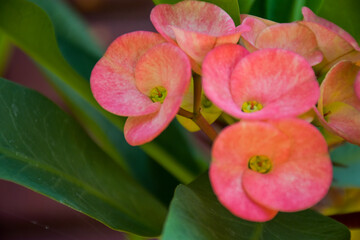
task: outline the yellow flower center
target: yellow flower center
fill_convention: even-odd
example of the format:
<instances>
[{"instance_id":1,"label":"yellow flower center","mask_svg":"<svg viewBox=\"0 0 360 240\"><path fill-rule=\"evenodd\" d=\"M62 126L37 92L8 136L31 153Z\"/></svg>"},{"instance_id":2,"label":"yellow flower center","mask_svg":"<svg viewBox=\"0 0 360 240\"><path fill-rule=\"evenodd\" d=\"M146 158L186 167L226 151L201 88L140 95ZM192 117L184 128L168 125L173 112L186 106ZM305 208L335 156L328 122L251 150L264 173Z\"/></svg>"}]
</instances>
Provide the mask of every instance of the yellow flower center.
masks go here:
<instances>
[{"instance_id":1,"label":"yellow flower center","mask_svg":"<svg viewBox=\"0 0 360 240\"><path fill-rule=\"evenodd\" d=\"M261 155L257 155L250 158L248 164L249 169L250 169L259 173L263 173L264 174L269 172L272 168L272 163L270 159L266 156Z\"/></svg>"},{"instance_id":2,"label":"yellow flower center","mask_svg":"<svg viewBox=\"0 0 360 240\"><path fill-rule=\"evenodd\" d=\"M163 103L163 102L167 95L167 91L164 87L160 86L153 88L150 92L150 94L149 98L154 102L158 102Z\"/></svg>"},{"instance_id":3,"label":"yellow flower center","mask_svg":"<svg viewBox=\"0 0 360 240\"><path fill-rule=\"evenodd\" d=\"M244 102L242 106L242 111L248 113L255 112L260 110L263 109L263 105L260 103L256 101L246 101L248 102Z\"/></svg>"}]
</instances>

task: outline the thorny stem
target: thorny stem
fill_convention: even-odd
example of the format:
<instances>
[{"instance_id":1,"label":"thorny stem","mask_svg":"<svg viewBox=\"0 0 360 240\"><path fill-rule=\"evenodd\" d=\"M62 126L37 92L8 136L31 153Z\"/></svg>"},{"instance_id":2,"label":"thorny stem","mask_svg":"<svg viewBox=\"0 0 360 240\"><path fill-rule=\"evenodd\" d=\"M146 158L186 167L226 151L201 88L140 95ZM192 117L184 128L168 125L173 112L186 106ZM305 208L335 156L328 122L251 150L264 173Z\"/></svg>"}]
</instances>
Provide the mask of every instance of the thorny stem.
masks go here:
<instances>
[{"instance_id":1,"label":"thorny stem","mask_svg":"<svg viewBox=\"0 0 360 240\"><path fill-rule=\"evenodd\" d=\"M201 78L199 75L195 74L193 80L194 78L194 96L193 113L181 108L179 109L178 114L179 115L192 120L213 142L217 136L217 132L215 130L206 120L202 115L200 112L201 108L201 99L202 87Z\"/></svg>"}]
</instances>

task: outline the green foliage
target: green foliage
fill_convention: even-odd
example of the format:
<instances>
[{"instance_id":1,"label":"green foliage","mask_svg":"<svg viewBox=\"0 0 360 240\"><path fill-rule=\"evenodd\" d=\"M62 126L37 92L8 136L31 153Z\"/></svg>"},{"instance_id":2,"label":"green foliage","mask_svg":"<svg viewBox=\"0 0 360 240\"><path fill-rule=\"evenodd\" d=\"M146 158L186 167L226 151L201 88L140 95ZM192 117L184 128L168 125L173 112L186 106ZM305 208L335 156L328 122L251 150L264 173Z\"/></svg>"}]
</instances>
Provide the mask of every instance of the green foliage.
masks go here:
<instances>
[{"instance_id":1,"label":"green foliage","mask_svg":"<svg viewBox=\"0 0 360 240\"><path fill-rule=\"evenodd\" d=\"M0 78L0 123L1 127L0 142L0 178L18 183L50 197L58 201L95 218L113 228L119 230L127 231L146 236L155 236L160 233L166 213L165 207L148 193L101 150L93 143L79 125L45 97L35 92Z\"/></svg>"},{"instance_id":2,"label":"green foliage","mask_svg":"<svg viewBox=\"0 0 360 240\"><path fill-rule=\"evenodd\" d=\"M95 64L102 55L103 51L95 41L93 37L89 32L88 28L81 18L63 1L33 0L28 0L34 3L43 9L51 20L54 28L57 42L61 52L65 58L74 69L83 77L89 81L91 70Z\"/></svg>"},{"instance_id":3,"label":"green foliage","mask_svg":"<svg viewBox=\"0 0 360 240\"><path fill-rule=\"evenodd\" d=\"M183 182L189 182L207 166L192 152L190 144L175 125L170 126L170 130L165 132L163 138L166 143L166 148L161 146L164 141L158 140L141 147L131 147L125 142L122 131L125 119L111 114L102 109L93 98L88 81L79 75L72 67L77 67L77 65L70 66L63 57L57 45L55 35L62 38L64 42L68 43L67 48L72 55L63 54L68 58L75 56L71 63L90 55L95 55L97 51L88 51L93 44L88 43L80 50L76 50L76 46L82 42L69 37L66 29L69 25L66 20L60 20L67 17L66 12L52 17L56 26L56 33L49 18L44 11L34 4L23 0L6 1L0 0L0 29L18 46L33 58L49 76L49 80L63 97L75 116L103 149L125 169L129 171L145 184L149 183L150 176L146 178L138 170L139 164L149 164L150 159L146 154L160 163L174 163L167 170ZM46 9L51 14L57 9L62 9L61 4L48 1L33 0ZM182 150L180 154L169 151L169 144L174 149L178 144L182 144ZM76 36L83 34L85 30L81 31L82 24L75 24L72 28L77 31ZM86 73L81 69L75 69L87 76L93 64L86 66ZM79 39L85 39L89 36L85 34ZM178 142L168 140L178 138ZM171 135L166 132L172 131ZM69 18L75 20L74 16ZM163 167L168 168L169 164Z\"/></svg>"},{"instance_id":4,"label":"green foliage","mask_svg":"<svg viewBox=\"0 0 360 240\"><path fill-rule=\"evenodd\" d=\"M235 25L239 25L240 23L240 15L238 1L236 0L202 0L206 2L212 3L218 6L224 10L231 16L234 21ZM156 5L159 4L174 4L183 0L153 0L153 1Z\"/></svg>"},{"instance_id":5,"label":"green foliage","mask_svg":"<svg viewBox=\"0 0 360 240\"><path fill-rule=\"evenodd\" d=\"M332 161L336 164L334 168L334 176L333 185L340 187L360 187L360 179L359 175L360 171L360 147L349 143L346 143L336 148L330 153Z\"/></svg>"},{"instance_id":6,"label":"green foliage","mask_svg":"<svg viewBox=\"0 0 360 240\"><path fill-rule=\"evenodd\" d=\"M230 240L234 239L239 240L286 240L290 239L295 240L350 240L350 231L343 225L330 218L321 215L311 210L294 213L279 213L273 220L263 223L256 223L243 220L234 216L219 203L212 191L207 175L203 175L188 186L181 185L177 188L165 225L162 240Z\"/></svg>"}]
</instances>

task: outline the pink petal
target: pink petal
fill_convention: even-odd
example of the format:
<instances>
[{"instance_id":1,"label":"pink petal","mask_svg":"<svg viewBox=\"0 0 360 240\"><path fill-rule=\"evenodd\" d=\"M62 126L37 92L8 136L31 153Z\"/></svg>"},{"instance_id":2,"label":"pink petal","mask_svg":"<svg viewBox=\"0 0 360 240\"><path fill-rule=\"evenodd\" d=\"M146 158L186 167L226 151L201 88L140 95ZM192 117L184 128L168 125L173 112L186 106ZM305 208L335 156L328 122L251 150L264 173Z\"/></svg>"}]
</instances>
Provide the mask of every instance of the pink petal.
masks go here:
<instances>
[{"instance_id":1,"label":"pink petal","mask_svg":"<svg viewBox=\"0 0 360 240\"><path fill-rule=\"evenodd\" d=\"M279 163L274 163L271 172L264 174L258 173L249 169L246 169L243 176L243 185L247 194L257 202L269 208L276 209L280 211L299 211L311 207L323 198L326 194L330 186L332 178L332 167L327 148L326 142L318 130L310 124L304 121L297 119L287 119L268 122L271 124L289 137L292 141L292 147L287 161ZM273 141L273 145L277 144Z\"/></svg>"},{"instance_id":2,"label":"pink petal","mask_svg":"<svg viewBox=\"0 0 360 240\"><path fill-rule=\"evenodd\" d=\"M182 100L182 96L179 96L170 98L168 96L161 106L160 110L158 112L147 115L136 117L129 117L126 122L124 128L124 132L125 138L128 143L133 146L141 145L148 142L152 141L156 137L168 126L175 116L180 106Z\"/></svg>"},{"instance_id":3,"label":"pink petal","mask_svg":"<svg viewBox=\"0 0 360 240\"><path fill-rule=\"evenodd\" d=\"M335 102L330 104L325 107L325 111L331 113L327 116L327 120L326 124L331 128L332 132L334 132L341 137L350 142L354 144L360 145L360 111L356 109L350 105L340 102Z\"/></svg>"},{"instance_id":4,"label":"pink petal","mask_svg":"<svg viewBox=\"0 0 360 240\"><path fill-rule=\"evenodd\" d=\"M267 221L273 218L277 211L269 209L260 204L255 203L244 191L242 179L244 171L246 172L248 168L248 162L251 157L257 155L263 155L267 156L275 162L279 164L288 158L291 142L287 136L270 124L263 122L252 122L242 121L228 127L220 133L214 143L212 151L212 161L209 174L211 183L214 191L221 203L226 207L235 215L250 221Z\"/></svg>"},{"instance_id":5,"label":"pink petal","mask_svg":"<svg viewBox=\"0 0 360 240\"><path fill-rule=\"evenodd\" d=\"M191 77L191 68L189 60L186 54L181 49L174 45L169 43L163 43L154 47L144 54L139 60L136 66L135 72L136 86L145 95L149 96L152 89L159 86L164 86L167 90L167 98L174 96L182 96L187 89L189 85Z\"/></svg>"},{"instance_id":6,"label":"pink petal","mask_svg":"<svg viewBox=\"0 0 360 240\"><path fill-rule=\"evenodd\" d=\"M251 31L245 32L242 35L242 41L247 49L252 52L257 50L257 48L255 45L256 40L260 33L268 27L265 23L257 18L251 16L244 18L244 21L242 21L242 25L245 25L251 27Z\"/></svg>"},{"instance_id":7,"label":"pink petal","mask_svg":"<svg viewBox=\"0 0 360 240\"><path fill-rule=\"evenodd\" d=\"M321 85L322 105L325 106L331 103L336 102L343 102L348 104L352 106L360 111L360 99L357 97L354 89L355 79L359 77L360 67L356 65L349 61L342 61L335 65L327 74Z\"/></svg>"},{"instance_id":8,"label":"pink petal","mask_svg":"<svg viewBox=\"0 0 360 240\"><path fill-rule=\"evenodd\" d=\"M169 41L175 40L175 35L172 29L174 27L187 31L200 33L216 37L221 36L233 31L236 26L230 16L225 11L213 4L200 1L182 1L174 5L164 4L157 5L151 12L150 18L157 31L165 38Z\"/></svg>"},{"instance_id":9,"label":"pink petal","mask_svg":"<svg viewBox=\"0 0 360 240\"><path fill-rule=\"evenodd\" d=\"M207 53L213 48L218 45L226 43L237 43L242 32L250 30L248 26L240 26L236 28L230 16L220 8L213 4L199 1L184 1L173 5L162 4L155 7L152 11L151 16L151 20L158 31L161 34L168 40L173 43L177 43L196 63L200 64Z\"/></svg>"},{"instance_id":10,"label":"pink petal","mask_svg":"<svg viewBox=\"0 0 360 240\"><path fill-rule=\"evenodd\" d=\"M316 38L312 31L308 28L300 24L296 23L284 23L270 26L265 29L259 33L256 39L255 43L255 47L260 49L267 48L279 48L292 51L304 57L308 61L311 66L316 65L322 61L322 53L318 49Z\"/></svg>"},{"instance_id":11,"label":"pink petal","mask_svg":"<svg viewBox=\"0 0 360 240\"><path fill-rule=\"evenodd\" d=\"M350 43L348 42L339 35L331 30L315 22L302 21L298 23L308 27L312 31L313 31L316 37L318 43L319 49L323 52L325 65L334 61L338 58L354 50Z\"/></svg>"},{"instance_id":12,"label":"pink petal","mask_svg":"<svg viewBox=\"0 0 360 240\"><path fill-rule=\"evenodd\" d=\"M139 58L150 49L156 45L165 41L159 34L148 32L139 31L120 36L110 45L105 54L94 67L90 78L91 88L95 98L104 109L118 115L127 116L137 116L152 113L158 110L160 106L159 103L154 103L145 95L138 90L135 85L135 80L134 73L136 64Z\"/></svg>"},{"instance_id":13,"label":"pink petal","mask_svg":"<svg viewBox=\"0 0 360 240\"><path fill-rule=\"evenodd\" d=\"M347 41L349 43L350 43L352 47L358 51L360 51L360 47L356 41L351 35L341 28L333 23L323 18L319 17L312 12L309 8L303 6L302 11L304 17L304 21L313 22L323 26L337 34Z\"/></svg>"},{"instance_id":14,"label":"pink petal","mask_svg":"<svg viewBox=\"0 0 360 240\"><path fill-rule=\"evenodd\" d=\"M234 67L239 60L248 54L248 51L244 48L238 45L230 44L226 44L217 47L210 52L209 53L204 60L202 68L203 74L202 83L203 81L203 88L205 93L213 103L226 112L232 115L236 116L242 114L241 110L234 102L231 95L230 90L230 77Z\"/></svg>"},{"instance_id":15,"label":"pink petal","mask_svg":"<svg viewBox=\"0 0 360 240\"><path fill-rule=\"evenodd\" d=\"M136 84L145 94L149 94L152 88L160 85L167 89L167 95L158 112L143 116L135 117L129 117L125 123L124 130L125 138L130 145L140 145L150 141L156 137L167 127L178 111L183 97L190 83L191 73L190 63L185 53L177 47L169 43L165 43L155 47L149 51L140 59L136 68Z\"/></svg>"},{"instance_id":16,"label":"pink petal","mask_svg":"<svg viewBox=\"0 0 360 240\"><path fill-rule=\"evenodd\" d=\"M359 100L360 100L360 71L357 75L354 85L355 92Z\"/></svg>"},{"instance_id":17,"label":"pink petal","mask_svg":"<svg viewBox=\"0 0 360 240\"><path fill-rule=\"evenodd\" d=\"M297 54L283 49L262 49L248 55L240 60L235 67L230 79L230 90L234 101L240 110L243 103L249 101L255 101L259 102L263 105L263 109L256 112L248 113L241 112L239 115L235 111L233 115L240 118L253 119L259 119L280 118L300 115L308 110L316 103L319 96L319 87L314 73L311 67L304 58Z\"/></svg>"}]
</instances>

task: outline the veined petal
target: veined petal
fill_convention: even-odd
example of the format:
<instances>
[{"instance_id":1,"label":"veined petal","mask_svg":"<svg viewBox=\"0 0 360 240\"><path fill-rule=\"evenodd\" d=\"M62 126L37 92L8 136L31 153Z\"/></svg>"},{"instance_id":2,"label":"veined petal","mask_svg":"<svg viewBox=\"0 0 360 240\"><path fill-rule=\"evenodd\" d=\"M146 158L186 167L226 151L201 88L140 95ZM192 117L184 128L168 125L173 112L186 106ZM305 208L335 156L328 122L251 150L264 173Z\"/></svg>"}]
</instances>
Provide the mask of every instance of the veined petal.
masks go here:
<instances>
[{"instance_id":1,"label":"veined petal","mask_svg":"<svg viewBox=\"0 0 360 240\"><path fill-rule=\"evenodd\" d=\"M304 121L297 119L286 119L269 121L269 123L291 139L292 146L287 160L278 164L274 162L272 170L269 173L263 174L248 169L244 172L243 179L243 185L247 194L256 202L269 208L276 209L280 211L299 211L311 207L323 198L326 194L331 184L332 176L332 167L327 148L326 142L318 130L310 124ZM277 143L273 142L274 146Z\"/></svg>"},{"instance_id":2,"label":"veined petal","mask_svg":"<svg viewBox=\"0 0 360 240\"><path fill-rule=\"evenodd\" d=\"M236 116L242 113L240 108L235 104L232 98L230 91L230 77L233 70L237 62L242 58L249 54L247 50L239 45L231 44L226 44L214 48L211 52L210 51L204 60L202 69L203 71L203 76L202 80L203 84L203 88L205 93L213 103L226 112L232 115Z\"/></svg>"},{"instance_id":3,"label":"veined petal","mask_svg":"<svg viewBox=\"0 0 360 240\"><path fill-rule=\"evenodd\" d=\"M212 161L209 174L211 183L214 191L221 203L226 207L235 215L250 221L257 221L261 222L270 220L276 215L277 211L268 208L261 204L254 202L246 193L243 188L243 174L248 168L248 163L250 158L256 155L264 155L270 158L275 164L279 164L288 158L291 142L287 136L268 123L262 122L252 122L242 121L228 127L222 131L215 141L212 150Z\"/></svg>"},{"instance_id":4,"label":"veined petal","mask_svg":"<svg viewBox=\"0 0 360 240\"><path fill-rule=\"evenodd\" d=\"M281 49L263 49L252 53L239 60L232 73L230 81L230 91L234 102L240 110L244 102L253 101L260 103L263 107L262 109L251 113L241 112L233 116L246 119L264 119L290 117L294 117L303 113L310 109L316 103L319 96L319 87L314 73L308 62L302 57L296 53Z\"/></svg>"},{"instance_id":5,"label":"veined petal","mask_svg":"<svg viewBox=\"0 0 360 240\"><path fill-rule=\"evenodd\" d=\"M171 27L175 27L186 31L195 32L217 37L233 31L236 26L230 16L223 10L219 7L213 4L200 1L182 1L174 5L164 4L157 5L151 12L150 18L157 31L168 40L175 40L175 35Z\"/></svg>"},{"instance_id":6,"label":"veined petal","mask_svg":"<svg viewBox=\"0 0 360 240\"><path fill-rule=\"evenodd\" d=\"M334 102L343 102L348 104L352 106L360 111L360 99L356 96L355 85L355 80L359 78L360 71L360 67L356 65L349 61L342 61L335 65L327 74L320 87L322 99L322 105L325 106Z\"/></svg>"},{"instance_id":7,"label":"veined petal","mask_svg":"<svg viewBox=\"0 0 360 240\"><path fill-rule=\"evenodd\" d=\"M354 85L355 92L359 100L360 100L360 71L357 75Z\"/></svg>"},{"instance_id":8,"label":"veined petal","mask_svg":"<svg viewBox=\"0 0 360 240\"><path fill-rule=\"evenodd\" d=\"M191 75L191 69L190 62L186 54L181 49L174 45L169 43L163 43L153 47L140 58L136 66L135 72L136 86L144 95L149 96L152 89L159 86L164 87L167 91L167 96L164 101L173 96L182 96L189 86Z\"/></svg>"},{"instance_id":9,"label":"veined petal","mask_svg":"<svg viewBox=\"0 0 360 240\"><path fill-rule=\"evenodd\" d=\"M134 72L138 59L151 48L166 41L158 34L150 32L139 31L126 34L119 37L111 44L104 55L95 66L92 72L90 80L91 87L94 97L103 108L112 113L123 116L137 116L152 113L158 111L160 106L159 103L154 103L145 95L136 88Z\"/></svg>"},{"instance_id":10,"label":"veined petal","mask_svg":"<svg viewBox=\"0 0 360 240\"><path fill-rule=\"evenodd\" d=\"M168 98L163 104L162 103L159 112L137 117L129 117L126 122L124 128L124 132L125 138L128 143L133 146L141 145L148 142L152 141L156 137L168 126L175 116L180 106L182 100L182 96Z\"/></svg>"},{"instance_id":11,"label":"veined petal","mask_svg":"<svg viewBox=\"0 0 360 240\"><path fill-rule=\"evenodd\" d=\"M360 145L360 111L356 109L352 106L342 102L334 102L324 107L324 113L328 115L326 115L326 121L323 117L322 122L326 128L330 128L332 132L350 142L354 144Z\"/></svg>"},{"instance_id":12,"label":"veined petal","mask_svg":"<svg viewBox=\"0 0 360 240\"><path fill-rule=\"evenodd\" d=\"M302 11L304 17L304 21L312 22L317 23L322 26L323 26L337 34L348 42L355 50L360 51L360 48L358 44L354 38L348 33L346 31L335 24L329 21L314 14L309 8L303 6Z\"/></svg>"},{"instance_id":13,"label":"veined petal","mask_svg":"<svg viewBox=\"0 0 360 240\"><path fill-rule=\"evenodd\" d=\"M257 18L250 16L248 17L247 17L242 21L242 25L245 25L251 27L251 31L244 32L241 36L242 41L247 49L251 52L255 51L258 49L255 45L256 40L260 33L268 27L265 23Z\"/></svg>"},{"instance_id":14,"label":"veined petal","mask_svg":"<svg viewBox=\"0 0 360 240\"><path fill-rule=\"evenodd\" d=\"M259 49L268 48L279 48L292 51L304 57L308 61L311 66L315 65L321 62L323 57L321 51L319 51L317 41L315 36L313 32L308 28L300 24L296 23L284 23L270 26L265 29L259 33L255 41L255 47Z\"/></svg>"}]
</instances>

